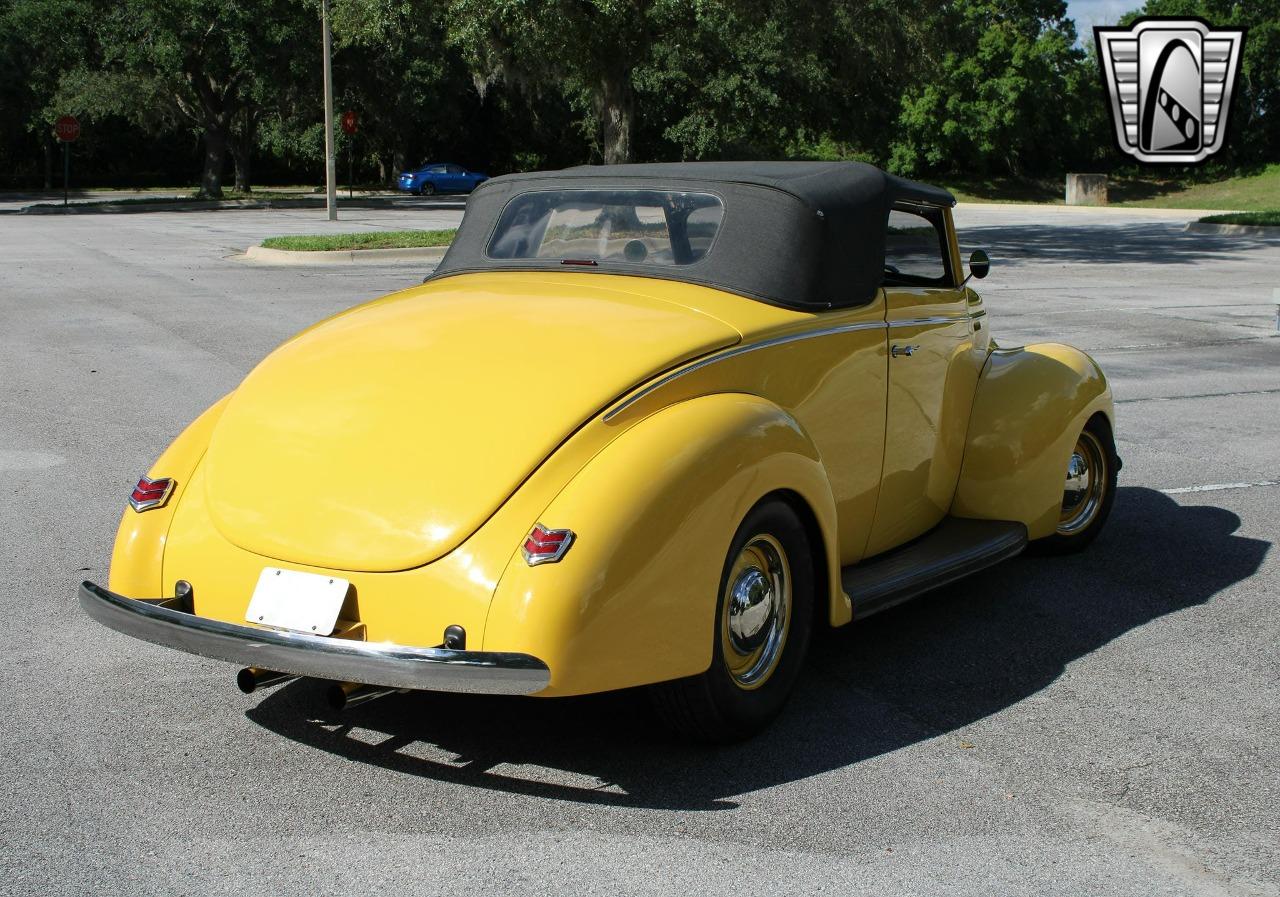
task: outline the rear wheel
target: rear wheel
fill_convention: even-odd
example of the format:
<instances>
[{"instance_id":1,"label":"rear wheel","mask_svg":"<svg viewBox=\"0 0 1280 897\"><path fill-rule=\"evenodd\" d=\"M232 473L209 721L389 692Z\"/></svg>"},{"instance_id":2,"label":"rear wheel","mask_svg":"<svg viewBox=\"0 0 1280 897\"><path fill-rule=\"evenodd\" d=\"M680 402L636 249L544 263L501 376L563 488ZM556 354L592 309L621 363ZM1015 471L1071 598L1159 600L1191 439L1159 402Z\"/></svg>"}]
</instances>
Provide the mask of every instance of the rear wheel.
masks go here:
<instances>
[{"instance_id":1,"label":"rear wheel","mask_svg":"<svg viewBox=\"0 0 1280 897\"><path fill-rule=\"evenodd\" d=\"M746 737L765 727L782 708L796 681L808 646L813 616L814 576L812 556L804 526L790 506L780 500L765 500L746 515L735 536L723 568L717 601L711 666L699 676L653 686L650 691L657 709L671 727L684 736L703 741L731 741Z\"/></svg>"},{"instance_id":2,"label":"rear wheel","mask_svg":"<svg viewBox=\"0 0 1280 897\"><path fill-rule=\"evenodd\" d=\"M1114 502L1119 464L1110 427L1102 417L1090 421L1079 435L1067 464L1063 497L1055 534L1032 543L1032 549L1044 554L1066 554L1083 550L1097 537L1105 524Z\"/></svg>"}]
</instances>

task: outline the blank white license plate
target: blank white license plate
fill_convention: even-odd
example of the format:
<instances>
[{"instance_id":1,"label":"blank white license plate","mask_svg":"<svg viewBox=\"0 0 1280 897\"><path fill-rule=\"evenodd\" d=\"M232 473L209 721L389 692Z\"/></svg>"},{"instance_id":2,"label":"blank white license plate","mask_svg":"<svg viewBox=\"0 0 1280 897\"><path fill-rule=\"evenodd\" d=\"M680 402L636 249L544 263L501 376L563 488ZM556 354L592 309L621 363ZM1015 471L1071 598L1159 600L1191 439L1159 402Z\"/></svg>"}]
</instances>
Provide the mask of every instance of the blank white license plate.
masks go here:
<instances>
[{"instance_id":1,"label":"blank white license plate","mask_svg":"<svg viewBox=\"0 0 1280 897\"><path fill-rule=\"evenodd\" d=\"M348 580L323 575L268 567L262 571L246 613L246 620L260 625L312 634L328 635L333 632L349 586Z\"/></svg>"}]
</instances>

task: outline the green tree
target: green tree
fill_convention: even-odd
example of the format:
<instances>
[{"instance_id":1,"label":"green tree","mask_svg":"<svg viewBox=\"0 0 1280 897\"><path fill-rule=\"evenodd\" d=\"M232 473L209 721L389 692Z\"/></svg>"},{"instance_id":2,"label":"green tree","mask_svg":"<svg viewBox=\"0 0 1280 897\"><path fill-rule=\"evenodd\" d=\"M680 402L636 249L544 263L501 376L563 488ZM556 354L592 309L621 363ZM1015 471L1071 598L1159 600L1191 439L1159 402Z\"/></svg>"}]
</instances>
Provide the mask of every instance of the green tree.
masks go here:
<instances>
[{"instance_id":1,"label":"green tree","mask_svg":"<svg viewBox=\"0 0 1280 897\"><path fill-rule=\"evenodd\" d=\"M769 0L703 0L697 3L662 3L655 7L653 18L656 34L647 62L636 69L634 76L644 130L650 141L650 153L689 158L812 156L879 159L884 156L900 93L916 72L923 38L915 21L920 9L877 0L850 0L836 4L823 0L798 0L785 6Z\"/></svg>"},{"instance_id":2,"label":"green tree","mask_svg":"<svg viewBox=\"0 0 1280 897\"><path fill-rule=\"evenodd\" d=\"M599 157L608 164L632 160L636 107L632 70L644 62L654 39L655 0L450 0L447 16L449 41L459 49L482 89L500 81L510 82L534 97L545 91L557 91L585 114L587 136Z\"/></svg>"},{"instance_id":3,"label":"green tree","mask_svg":"<svg viewBox=\"0 0 1280 897\"><path fill-rule=\"evenodd\" d=\"M383 182L392 179L398 171L431 157L476 166L488 161L486 152L475 144L497 136L489 130L491 114L457 51L446 45L444 6L403 0L334 0L334 32L338 48L335 74L336 90L343 106L358 111L360 126L355 141L363 158L375 165Z\"/></svg>"},{"instance_id":4,"label":"green tree","mask_svg":"<svg viewBox=\"0 0 1280 897\"><path fill-rule=\"evenodd\" d=\"M12 0L0 6L0 103L6 123L5 140L10 156L21 155L35 138L44 153L44 188L51 188L55 145L50 131L59 114L83 112L82 108L53 106L61 76L82 63L92 46L92 24L96 11L91 0Z\"/></svg>"},{"instance_id":5,"label":"green tree","mask_svg":"<svg viewBox=\"0 0 1280 897\"><path fill-rule=\"evenodd\" d=\"M200 192L211 197L221 197L223 173L229 153L237 158L238 186L248 190L248 158L263 101L284 79L303 52L303 35L320 32L313 11L297 0L267 0L253 4L231 0L127 0L98 7L94 33L100 53L95 65L84 65L62 76L58 96L64 105L77 105L93 115L122 115L152 133L162 133L180 123L200 134L205 148Z\"/></svg>"},{"instance_id":6,"label":"green tree","mask_svg":"<svg viewBox=\"0 0 1280 897\"><path fill-rule=\"evenodd\" d=\"M945 170L972 173L1022 173L1060 167L1065 152L1079 143L1072 126L1088 120L1088 113L1081 108L1081 93L1097 70L1090 72L1084 51L1075 46L1076 33L1062 0L959 0L941 7L927 22L927 59L919 80L904 90L890 161L891 169L908 174Z\"/></svg>"}]
</instances>

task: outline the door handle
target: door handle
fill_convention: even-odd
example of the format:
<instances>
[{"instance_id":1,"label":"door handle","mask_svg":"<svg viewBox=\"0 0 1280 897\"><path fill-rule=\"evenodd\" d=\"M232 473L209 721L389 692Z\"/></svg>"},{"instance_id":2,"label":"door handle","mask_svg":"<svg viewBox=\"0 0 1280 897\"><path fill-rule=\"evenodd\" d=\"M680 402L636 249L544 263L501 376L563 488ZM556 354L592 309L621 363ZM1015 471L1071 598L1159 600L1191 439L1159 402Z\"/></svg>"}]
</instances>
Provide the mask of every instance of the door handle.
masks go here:
<instances>
[{"instance_id":1,"label":"door handle","mask_svg":"<svg viewBox=\"0 0 1280 897\"><path fill-rule=\"evenodd\" d=\"M921 347L918 345L891 345L891 356L896 358L902 356L912 356Z\"/></svg>"}]
</instances>

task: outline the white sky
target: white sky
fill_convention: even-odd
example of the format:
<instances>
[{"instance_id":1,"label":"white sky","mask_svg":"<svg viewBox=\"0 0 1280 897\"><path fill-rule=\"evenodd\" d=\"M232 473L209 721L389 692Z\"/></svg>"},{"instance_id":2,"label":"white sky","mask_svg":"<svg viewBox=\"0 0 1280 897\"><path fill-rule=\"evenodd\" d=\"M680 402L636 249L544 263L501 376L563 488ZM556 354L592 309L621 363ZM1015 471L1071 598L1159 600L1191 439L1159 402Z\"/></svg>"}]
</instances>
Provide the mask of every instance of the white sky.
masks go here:
<instances>
[{"instance_id":1,"label":"white sky","mask_svg":"<svg viewBox=\"0 0 1280 897\"><path fill-rule=\"evenodd\" d=\"M1142 4L1141 0L1068 0L1068 10L1067 15L1075 20L1079 37L1083 41L1087 38L1091 39L1093 25L1115 25L1124 13L1140 8Z\"/></svg>"}]
</instances>

